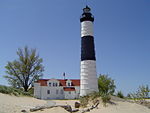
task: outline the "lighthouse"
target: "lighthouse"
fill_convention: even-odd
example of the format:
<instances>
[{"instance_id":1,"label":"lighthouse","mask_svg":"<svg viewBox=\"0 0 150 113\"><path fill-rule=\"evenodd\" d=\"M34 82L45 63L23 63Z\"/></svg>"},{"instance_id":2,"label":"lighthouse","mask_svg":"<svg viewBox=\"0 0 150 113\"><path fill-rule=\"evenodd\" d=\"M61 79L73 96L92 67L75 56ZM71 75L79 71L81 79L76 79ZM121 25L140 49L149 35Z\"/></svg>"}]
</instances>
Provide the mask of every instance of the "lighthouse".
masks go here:
<instances>
[{"instance_id":1,"label":"lighthouse","mask_svg":"<svg viewBox=\"0 0 150 113\"><path fill-rule=\"evenodd\" d=\"M81 57L80 74L80 96L85 96L90 93L99 91L98 90L98 83L97 78L96 65L95 48L94 43L93 26L94 18L91 12L91 10L87 5L84 9L83 7L83 14L82 14L80 19L81 25Z\"/></svg>"}]
</instances>

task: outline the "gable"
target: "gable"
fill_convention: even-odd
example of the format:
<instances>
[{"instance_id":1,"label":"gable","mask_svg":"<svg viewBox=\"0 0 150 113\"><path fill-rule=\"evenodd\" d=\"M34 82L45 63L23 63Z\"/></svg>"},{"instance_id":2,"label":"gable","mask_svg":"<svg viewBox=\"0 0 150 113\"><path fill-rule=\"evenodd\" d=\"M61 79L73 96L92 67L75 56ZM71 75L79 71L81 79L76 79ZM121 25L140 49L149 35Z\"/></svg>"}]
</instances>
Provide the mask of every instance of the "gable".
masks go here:
<instances>
[{"instance_id":1,"label":"gable","mask_svg":"<svg viewBox=\"0 0 150 113\"><path fill-rule=\"evenodd\" d=\"M52 79L41 79L37 81L36 82L36 83L40 83L40 86L47 86L47 82L51 80L54 80ZM72 82L71 86L80 86L80 79L70 79L71 83ZM54 79L57 80L60 82L60 86L66 86L66 83L67 79L63 80L65 79Z\"/></svg>"}]
</instances>

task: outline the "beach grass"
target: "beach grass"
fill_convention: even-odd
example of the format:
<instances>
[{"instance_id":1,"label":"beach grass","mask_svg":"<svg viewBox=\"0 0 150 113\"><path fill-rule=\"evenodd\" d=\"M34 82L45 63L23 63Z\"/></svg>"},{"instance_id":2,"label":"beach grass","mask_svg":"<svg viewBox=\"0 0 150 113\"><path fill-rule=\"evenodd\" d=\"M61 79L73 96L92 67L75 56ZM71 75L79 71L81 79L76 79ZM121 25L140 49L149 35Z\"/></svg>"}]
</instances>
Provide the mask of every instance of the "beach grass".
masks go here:
<instances>
[{"instance_id":1,"label":"beach grass","mask_svg":"<svg viewBox=\"0 0 150 113\"><path fill-rule=\"evenodd\" d=\"M25 92L21 89L17 89L9 86L6 86L0 85L0 93L13 95L16 96L33 96L33 94L29 91L30 92Z\"/></svg>"}]
</instances>

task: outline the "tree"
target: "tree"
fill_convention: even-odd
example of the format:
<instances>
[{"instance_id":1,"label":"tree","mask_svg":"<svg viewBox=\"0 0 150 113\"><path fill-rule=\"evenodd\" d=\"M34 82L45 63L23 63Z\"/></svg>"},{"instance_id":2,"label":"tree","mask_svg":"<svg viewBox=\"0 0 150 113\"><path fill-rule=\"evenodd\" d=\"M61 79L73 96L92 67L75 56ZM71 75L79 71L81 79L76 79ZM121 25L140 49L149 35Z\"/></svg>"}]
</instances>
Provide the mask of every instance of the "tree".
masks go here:
<instances>
[{"instance_id":1,"label":"tree","mask_svg":"<svg viewBox=\"0 0 150 113\"><path fill-rule=\"evenodd\" d=\"M144 86L143 84L141 87L142 92L144 93L144 98L149 98L149 94L150 90L148 85ZM142 89L143 89L144 90L142 90Z\"/></svg>"},{"instance_id":2,"label":"tree","mask_svg":"<svg viewBox=\"0 0 150 113\"><path fill-rule=\"evenodd\" d=\"M18 48L17 54L19 57L20 58L11 62L8 62L6 66L5 65L6 71L6 73L9 75L4 76L8 81L8 83L14 87L21 87L27 92L29 88L33 85L34 81L35 81L42 77L43 76L42 72L44 71L44 68L42 64L41 63L43 62L42 58L38 57L40 56L36 54L36 49L31 49L29 50L27 46L25 47L23 48L25 49Z\"/></svg>"},{"instance_id":3,"label":"tree","mask_svg":"<svg viewBox=\"0 0 150 113\"><path fill-rule=\"evenodd\" d=\"M107 76L109 75L100 75L98 79L98 86L100 94L105 95L113 95L113 94L115 91L116 85L115 87L114 80L112 80L112 79Z\"/></svg>"},{"instance_id":4,"label":"tree","mask_svg":"<svg viewBox=\"0 0 150 113\"><path fill-rule=\"evenodd\" d=\"M145 101L146 98L149 98L149 94L150 90L147 84L146 86L144 85L140 85L142 86L139 86L138 90L136 92L130 93L131 97L132 98L136 101L140 100L141 101Z\"/></svg>"}]
</instances>

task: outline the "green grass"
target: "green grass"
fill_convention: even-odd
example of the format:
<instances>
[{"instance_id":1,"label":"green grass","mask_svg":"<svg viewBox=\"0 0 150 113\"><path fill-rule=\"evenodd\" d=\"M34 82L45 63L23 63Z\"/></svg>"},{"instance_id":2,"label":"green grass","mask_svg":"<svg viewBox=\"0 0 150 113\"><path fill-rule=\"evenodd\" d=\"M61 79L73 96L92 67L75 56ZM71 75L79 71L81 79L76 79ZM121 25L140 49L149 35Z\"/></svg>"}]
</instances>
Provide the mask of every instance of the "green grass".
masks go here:
<instances>
[{"instance_id":1,"label":"green grass","mask_svg":"<svg viewBox=\"0 0 150 113\"><path fill-rule=\"evenodd\" d=\"M23 90L14 88L7 86L0 85L0 93L13 95L18 96L34 96L29 92L24 92Z\"/></svg>"}]
</instances>

